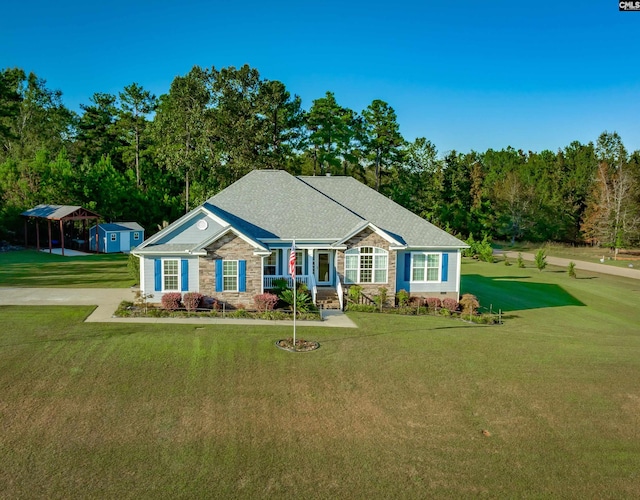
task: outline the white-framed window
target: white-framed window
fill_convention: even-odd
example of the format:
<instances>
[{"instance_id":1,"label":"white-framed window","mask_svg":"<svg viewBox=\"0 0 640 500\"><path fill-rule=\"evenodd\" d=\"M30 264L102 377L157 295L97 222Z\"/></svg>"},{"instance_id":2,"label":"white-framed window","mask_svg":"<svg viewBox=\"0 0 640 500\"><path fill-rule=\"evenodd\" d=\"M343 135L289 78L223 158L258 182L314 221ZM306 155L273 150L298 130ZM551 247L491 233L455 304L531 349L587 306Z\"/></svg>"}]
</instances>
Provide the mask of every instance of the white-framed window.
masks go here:
<instances>
[{"instance_id":1,"label":"white-framed window","mask_svg":"<svg viewBox=\"0 0 640 500\"><path fill-rule=\"evenodd\" d=\"M278 257L279 251L275 249L270 255L264 258L264 276L273 276L277 275L277 267Z\"/></svg>"},{"instance_id":2,"label":"white-framed window","mask_svg":"<svg viewBox=\"0 0 640 500\"><path fill-rule=\"evenodd\" d=\"M303 266L304 264L304 258L305 252L301 250L297 250L296 253L296 276L299 276L304 274Z\"/></svg>"},{"instance_id":3,"label":"white-framed window","mask_svg":"<svg viewBox=\"0 0 640 500\"><path fill-rule=\"evenodd\" d=\"M411 281L414 282L437 282L441 281L441 253L412 252Z\"/></svg>"},{"instance_id":4,"label":"white-framed window","mask_svg":"<svg viewBox=\"0 0 640 500\"><path fill-rule=\"evenodd\" d=\"M166 259L162 261L163 265L163 290L168 291L179 291L179 286L180 278L179 273L180 263L178 259Z\"/></svg>"},{"instance_id":5,"label":"white-framed window","mask_svg":"<svg viewBox=\"0 0 640 500\"><path fill-rule=\"evenodd\" d=\"M133 239L135 240L139 240L139 232L134 232L133 235Z\"/></svg>"},{"instance_id":6,"label":"white-framed window","mask_svg":"<svg viewBox=\"0 0 640 500\"><path fill-rule=\"evenodd\" d=\"M296 276L304 275L304 261L306 254L306 250L296 250L295 255L296 253ZM289 274L289 263L290 249L286 249L286 262L285 271L288 276Z\"/></svg>"},{"instance_id":7,"label":"white-framed window","mask_svg":"<svg viewBox=\"0 0 640 500\"><path fill-rule=\"evenodd\" d=\"M114 242L117 241L117 234L115 233L110 233L110 241Z\"/></svg>"},{"instance_id":8,"label":"white-framed window","mask_svg":"<svg viewBox=\"0 0 640 500\"><path fill-rule=\"evenodd\" d=\"M348 283L387 283L388 277L388 252L382 248L374 247L359 247L350 249L345 252L345 281Z\"/></svg>"},{"instance_id":9,"label":"white-framed window","mask_svg":"<svg viewBox=\"0 0 640 500\"><path fill-rule=\"evenodd\" d=\"M223 260L222 264L223 276L223 291L238 291L238 260Z\"/></svg>"}]
</instances>

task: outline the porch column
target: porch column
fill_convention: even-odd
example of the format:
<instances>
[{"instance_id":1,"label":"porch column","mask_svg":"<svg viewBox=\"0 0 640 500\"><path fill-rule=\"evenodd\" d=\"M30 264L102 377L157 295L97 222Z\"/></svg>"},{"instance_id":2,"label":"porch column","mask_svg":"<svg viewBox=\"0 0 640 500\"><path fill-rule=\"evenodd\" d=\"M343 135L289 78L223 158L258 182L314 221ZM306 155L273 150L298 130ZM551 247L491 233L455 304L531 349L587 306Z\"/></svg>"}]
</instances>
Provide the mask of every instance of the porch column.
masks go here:
<instances>
[{"instance_id":1,"label":"porch column","mask_svg":"<svg viewBox=\"0 0 640 500\"><path fill-rule=\"evenodd\" d=\"M59 224L60 228L61 244L61 255L64 256L64 238L63 221L61 218Z\"/></svg>"},{"instance_id":2,"label":"porch column","mask_svg":"<svg viewBox=\"0 0 640 500\"><path fill-rule=\"evenodd\" d=\"M49 218L48 223L48 229L49 247L49 252L51 255L52 251L52 236L51 221Z\"/></svg>"}]
</instances>

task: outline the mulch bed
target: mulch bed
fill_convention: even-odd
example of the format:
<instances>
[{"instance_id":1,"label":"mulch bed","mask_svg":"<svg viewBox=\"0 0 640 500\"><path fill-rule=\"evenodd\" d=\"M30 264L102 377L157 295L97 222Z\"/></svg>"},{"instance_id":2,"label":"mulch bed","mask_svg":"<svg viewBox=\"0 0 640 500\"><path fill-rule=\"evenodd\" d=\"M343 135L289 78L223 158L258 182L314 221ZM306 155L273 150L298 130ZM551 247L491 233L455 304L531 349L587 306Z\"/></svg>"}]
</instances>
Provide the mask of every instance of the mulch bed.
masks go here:
<instances>
[{"instance_id":1,"label":"mulch bed","mask_svg":"<svg viewBox=\"0 0 640 500\"><path fill-rule=\"evenodd\" d=\"M293 342L293 338L289 338L287 339L282 339L276 342L275 344L278 348L292 352L307 352L315 350L319 348L320 344L315 341L310 341L302 339L296 339L295 346Z\"/></svg>"}]
</instances>

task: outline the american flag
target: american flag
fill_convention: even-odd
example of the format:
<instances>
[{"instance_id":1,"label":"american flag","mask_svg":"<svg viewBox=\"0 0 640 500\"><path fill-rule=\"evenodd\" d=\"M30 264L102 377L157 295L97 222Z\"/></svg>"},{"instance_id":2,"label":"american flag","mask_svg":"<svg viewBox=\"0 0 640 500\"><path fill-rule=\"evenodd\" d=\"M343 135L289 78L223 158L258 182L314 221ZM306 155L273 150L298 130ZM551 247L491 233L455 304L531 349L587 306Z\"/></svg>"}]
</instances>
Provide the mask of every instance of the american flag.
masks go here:
<instances>
[{"instance_id":1,"label":"american flag","mask_svg":"<svg viewBox=\"0 0 640 500\"><path fill-rule=\"evenodd\" d=\"M289 261L289 273L292 277L293 280L295 280L296 262L296 253L295 242L294 242L290 252Z\"/></svg>"}]
</instances>

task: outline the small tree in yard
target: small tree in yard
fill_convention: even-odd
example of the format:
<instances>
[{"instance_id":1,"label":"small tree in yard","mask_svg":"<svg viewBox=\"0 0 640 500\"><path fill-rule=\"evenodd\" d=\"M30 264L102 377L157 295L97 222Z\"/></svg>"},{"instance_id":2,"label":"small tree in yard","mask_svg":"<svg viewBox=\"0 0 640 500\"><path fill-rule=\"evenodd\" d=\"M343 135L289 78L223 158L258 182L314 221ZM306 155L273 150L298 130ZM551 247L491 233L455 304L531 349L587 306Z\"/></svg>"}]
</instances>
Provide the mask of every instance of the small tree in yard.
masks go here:
<instances>
[{"instance_id":1,"label":"small tree in yard","mask_svg":"<svg viewBox=\"0 0 640 500\"><path fill-rule=\"evenodd\" d=\"M521 253L519 253L517 258L517 262L518 268L524 268L525 266L523 258Z\"/></svg>"},{"instance_id":2,"label":"small tree in yard","mask_svg":"<svg viewBox=\"0 0 640 500\"><path fill-rule=\"evenodd\" d=\"M539 249L536 254L535 257L535 261L537 269L540 271L544 270L546 267L546 253L543 249Z\"/></svg>"},{"instance_id":3,"label":"small tree in yard","mask_svg":"<svg viewBox=\"0 0 640 500\"><path fill-rule=\"evenodd\" d=\"M128 259L127 266L128 272L131 278L137 283L139 283L140 277L140 259L135 255L130 253Z\"/></svg>"},{"instance_id":4,"label":"small tree in yard","mask_svg":"<svg viewBox=\"0 0 640 500\"><path fill-rule=\"evenodd\" d=\"M403 289L396 293L396 299L399 307L404 307L408 305L410 298L410 294L405 290Z\"/></svg>"},{"instance_id":5,"label":"small tree in yard","mask_svg":"<svg viewBox=\"0 0 640 500\"><path fill-rule=\"evenodd\" d=\"M571 261L568 266L568 274L570 278L574 278L574 280L577 276L575 270L575 263L572 261Z\"/></svg>"},{"instance_id":6,"label":"small tree in yard","mask_svg":"<svg viewBox=\"0 0 640 500\"><path fill-rule=\"evenodd\" d=\"M387 300L388 290L386 287L379 287L378 292L379 290L379 294L376 295L375 294L373 298L375 303L379 308L381 312L383 308L386 303Z\"/></svg>"},{"instance_id":7,"label":"small tree in yard","mask_svg":"<svg viewBox=\"0 0 640 500\"><path fill-rule=\"evenodd\" d=\"M362 287L358 285L351 285L348 289L348 299L352 302L356 304L360 304L362 297Z\"/></svg>"},{"instance_id":8,"label":"small tree in yard","mask_svg":"<svg viewBox=\"0 0 640 500\"><path fill-rule=\"evenodd\" d=\"M462 314L465 316L470 316L475 314L480 305L478 300L476 296L472 294L466 293L468 294L463 294L459 302L462 309Z\"/></svg>"}]
</instances>

